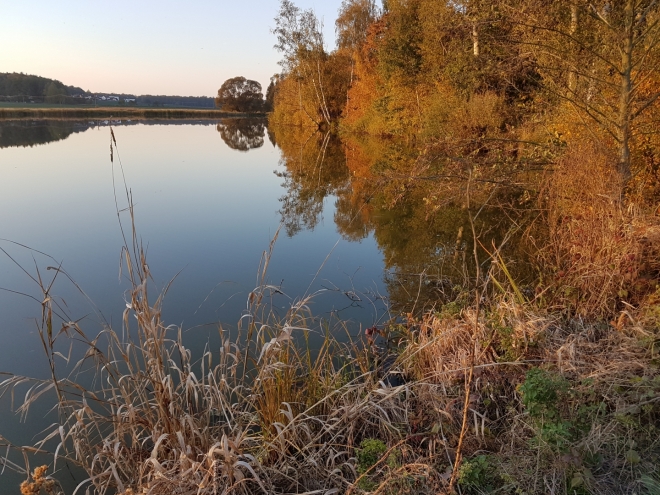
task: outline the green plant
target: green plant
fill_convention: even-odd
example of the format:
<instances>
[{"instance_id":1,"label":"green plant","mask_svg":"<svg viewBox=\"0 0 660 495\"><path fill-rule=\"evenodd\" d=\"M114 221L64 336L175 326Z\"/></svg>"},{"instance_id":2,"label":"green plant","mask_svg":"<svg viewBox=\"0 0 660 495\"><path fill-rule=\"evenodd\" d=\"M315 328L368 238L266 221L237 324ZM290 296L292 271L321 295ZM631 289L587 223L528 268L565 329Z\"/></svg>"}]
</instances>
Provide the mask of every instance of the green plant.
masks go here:
<instances>
[{"instance_id":1,"label":"green plant","mask_svg":"<svg viewBox=\"0 0 660 495\"><path fill-rule=\"evenodd\" d=\"M360 448L356 449L357 465L357 470L360 475L364 473L378 462L378 461L387 450L387 446L383 441L376 439L365 439L360 443Z\"/></svg>"},{"instance_id":2,"label":"green plant","mask_svg":"<svg viewBox=\"0 0 660 495\"><path fill-rule=\"evenodd\" d=\"M459 482L460 486L470 492L490 492L496 488L499 480L491 456L485 455L479 455L463 462L459 470Z\"/></svg>"},{"instance_id":3,"label":"green plant","mask_svg":"<svg viewBox=\"0 0 660 495\"><path fill-rule=\"evenodd\" d=\"M472 301L469 292L465 291L461 291L456 297L455 299L442 305L441 310L436 314L440 318L453 318L458 317L465 308L469 307Z\"/></svg>"},{"instance_id":4,"label":"green plant","mask_svg":"<svg viewBox=\"0 0 660 495\"><path fill-rule=\"evenodd\" d=\"M492 325L494 333L498 337L500 357L500 361L505 362L515 361L520 357L521 351L516 344L516 336L513 327L503 325L498 322L493 322Z\"/></svg>"},{"instance_id":5,"label":"green plant","mask_svg":"<svg viewBox=\"0 0 660 495\"><path fill-rule=\"evenodd\" d=\"M528 371L524 382L520 387L523 403L529 415L536 422L539 439L546 443L561 449L565 448L572 437L573 423L562 419L559 406L560 400L566 397L569 389L569 382L564 378L560 376L539 368L533 368Z\"/></svg>"},{"instance_id":6,"label":"green plant","mask_svg":"<svg viewBox=\"0 0 660 495\"><path fill-rule=\"evenodd\" d=\"M560 396L567 391L569 385L567 380L562 377L539 368L533 368L528 371L524 382L520 387L523 403L531 417L542 420L555 420L559 418L558 401Z\"/></svg>"},{"instance_id":7,"label":"green plant","mask_svg":"<svg viewBox=\"0 0 660 495\"><path fill-rule=\"evenodd\" d=\"M591 470L585 467L583 467L575 471L570 478L569 484L571 492L569 493L576 495L588 495L591 493L588 489L588 485L594 481L594 478Z\"/></svg>"},{"instance_id":8,"label":"green plant","mask_svg":"<svg viewBox=\"0 0 660 495\"><path fill-rule=\"evenodd\" d=\"M645 488L645 493L649 495L660 495L660 479L657 475L653 476L645 474L641 476L640 480L640 484Z\"/></svg>"},{"instance_id":9,"label":"green plant","mask_svg":"<svg viewBox=\"0 0 660 495\"><path fill-rule=\"evenodd\" d=\"M365 439L360 443L360 448L356 449L357 467L358 474L363 475L373 467L380 459L387 450L387 446L383 441L376 439ZM358 483L359 488L366 490L372 490L377 487L377 483L370 477L364 476Z\"/></svg>"}]
</instances>

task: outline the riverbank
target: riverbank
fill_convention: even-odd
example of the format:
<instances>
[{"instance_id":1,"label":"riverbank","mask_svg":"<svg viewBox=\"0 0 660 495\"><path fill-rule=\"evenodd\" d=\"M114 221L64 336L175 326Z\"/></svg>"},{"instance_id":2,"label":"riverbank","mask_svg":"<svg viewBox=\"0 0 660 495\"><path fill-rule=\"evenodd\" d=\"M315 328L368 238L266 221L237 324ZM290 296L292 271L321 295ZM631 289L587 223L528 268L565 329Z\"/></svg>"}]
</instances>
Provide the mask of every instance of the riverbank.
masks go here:
<instances>
[{"instance_id":1,"label":"riverbank","mask_svg":"<svg viewBox=\"0 0 660 495\"><path fill-rule=\"evenodd\" d=\"M243 332L248 340L224 338L219 357L207 352L199 374L197 360L183 345L180 330L163 323L159 303L150 306L146 297L146 267L144 263L137 274L125 320L133 313L141 345L123 341L111 329L106 330L110 347L105 353L73 323L65 329L85 341L101 375L108 383L79 394L63 394L60 405L64 420L50 435L64 438L58 455L85 469L99 492L109 487L124 495L140 493L267 494L324 493L441 494L528 493L605 494L654 493L659 481L660 376L657 351L658 329L657 303L617 321L617 328L563 318L537 310L532 303L518 302L515 287L474 306L469 298L444 305L436 312L369 329L354 343L343 343L328 335L313 359L301 343L303 335L324 329L307 326L306 300L292 306L282 320L264 310L270 287L261 284L250 294ZM21 486L23 495L34 494L50 480L44 477L45 465ZM53 322L47 317L41 332L50 356L56 341L46 330ZM27 405L40 396L48 382L36 384L26 397ZM72 385L63 378L56 383L63 392Z\"/></svg>"},{"instance_id":2,"label":"riverbank","mask_svg":"<svg viewBox=\"0 0 660 495\"><path fill-rule=\"evenodd\" d=\"M59 120L84 118L89 119L155 119L212 119L232 117L265 117L264 113L246 113L228 112L216 109L187 109L165 108L144 108L110 107L82 108L71 107L61 108L32 108L28 107L18 108L0 108L0 119L59 119Z\"/></svg>"}]
</instances>

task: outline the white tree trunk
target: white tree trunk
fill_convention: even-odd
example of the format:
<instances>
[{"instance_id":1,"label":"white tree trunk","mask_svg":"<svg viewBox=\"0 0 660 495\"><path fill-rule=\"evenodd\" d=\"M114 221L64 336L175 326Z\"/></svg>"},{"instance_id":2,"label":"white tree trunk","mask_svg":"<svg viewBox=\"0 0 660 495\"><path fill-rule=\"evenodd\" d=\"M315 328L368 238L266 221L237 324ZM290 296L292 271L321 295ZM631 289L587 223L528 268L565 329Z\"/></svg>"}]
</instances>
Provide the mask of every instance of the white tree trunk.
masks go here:
<instances>
[{"instance_id":1,"label":"white tree trunk","mask_svg":"<svg viewBox=\"0 0 660 495\"><path fill-rule=\"evenodd\" d=\"M472 35L473 49L473 53L474 57L478 57L480 54L479 36L477 28L477 24L475 20L472 25Z\"/></svg>"}]
</instances>

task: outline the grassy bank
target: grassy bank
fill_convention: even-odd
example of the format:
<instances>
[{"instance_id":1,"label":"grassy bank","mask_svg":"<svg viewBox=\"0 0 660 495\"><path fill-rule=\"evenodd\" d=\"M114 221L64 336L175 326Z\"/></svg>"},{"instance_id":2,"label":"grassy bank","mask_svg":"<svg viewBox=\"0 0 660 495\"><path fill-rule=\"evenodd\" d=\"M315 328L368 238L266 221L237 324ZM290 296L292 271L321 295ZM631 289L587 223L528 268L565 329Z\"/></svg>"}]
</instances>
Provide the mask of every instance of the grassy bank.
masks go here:
<instances>
[{"instance_id":1,"label":"grassy bank","mask_svg":"<svg viewBox=\"0 0 660 495\"><path fill-rule=\"evenodd\" d=\"M21 119L25 118L44 119L71 119L75 118L98 119L116 118L133 119L146 119L159 118L163 119L176 118L180 119L191 118L214 118L263 116L263 114L248 114L225 112L215 109L186 109L164 108L139 108L117 107L90 107L82 108L78 107L56 108L36 108L24 107L22 108L0 108L0 118L9 119Z\"/></svg>"},{"instance_id":2,"label":"grassy bank","mask_svg":"<svg viewBox=\"0 0 660 495\"><path fill-rule=\"evenodd\" d=\"M37 447L52 452L84 468L91 480L83 484L102 494L107 488L125 494L199 493L203 494L444 493L568 494L657 493L659 482L660 373L658 369L658 304L628 315L617 328L558 318L539 311L530 303L518 302L514 286L475 305L467 297L444 305L435 312L369 331L358 342L335 341L323 327L309 327L308 298L290 307L284 318L275 318L264 302L270 289L263 281L250 295L240 337L224 337L219 350L193 357L183 344L181 331L161 321L160 299L151 304L147 296L148 269L143 255L128 262L134 283L122 333L108 329L89 339L75 322L57 322L51 300L45 299L42 338L55 378L57 374L56 351L73 339L84 342L86 355L69 376L97 374L96 387L85 389L67 377L33 382L21 409L26 409L45 392L56 389L61 420ZM35 495L45 486L55 490L57 473L49 478L46 466L34 472L22 486L23 495ZM313 331L327 335L324 344L312 353L303 343ZM25 381L15 376L1 384L4 392ZM134 340L121 338L133 328ZM62 328L56 336L50 328Z\"/></svg>"},{"instance_id":3,"label":"grassy bank","mask_svg":"<svg viewBox=\"0 0 660 495\"><path fill-rule=\"evenodd\" d=\"M341 334L342 322L330 329L310 316L311 296L294 302L284 315L271 311L267 271L270 254L265 252L258 283L246 301L247 310L232 336L220 329L221 346L193 356L182 341L182 330L161 320L161 296L153 302L148 293L150 274L144 252L135 234L124 249L123 271L131 283L121 329L106 328L89 337L76 322L58 317L60 310L45 280L40 334L52 374L50 381L8 376L0 386L0 393L14 391L25 400L18 411L25 412L37 401L55 392L60 419L35 447L81 467L90 478L81 485L93 493L210 494L427 494L450 493L475 494L656 494L660 485L660 357L660 293L657 289L635 307L625 307L612 322L597 317L603 306L586 296L571 313L554 309L537 296L523 295L496 251L476 278L453 290L455 298L439 303L433 312L407 316L361 332L357 340ZM53 464L33 470L21 488L23 495L58 490ZM61 351L73 342L82 346L83 359L73 366L63 366ZM582 258L584 284L601 268ZM313 332L325 338L315 350L306 345ZM593 294L618 289L600 286L591 288Z\"/></svg>"}]
</instances>

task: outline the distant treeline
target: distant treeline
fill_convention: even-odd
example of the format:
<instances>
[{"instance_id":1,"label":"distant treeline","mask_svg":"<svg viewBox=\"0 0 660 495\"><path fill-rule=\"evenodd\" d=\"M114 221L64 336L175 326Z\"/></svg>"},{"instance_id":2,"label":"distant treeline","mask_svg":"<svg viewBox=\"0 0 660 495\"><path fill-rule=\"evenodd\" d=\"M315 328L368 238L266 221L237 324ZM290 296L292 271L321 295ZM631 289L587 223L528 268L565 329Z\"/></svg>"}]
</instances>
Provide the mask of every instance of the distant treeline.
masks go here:
<instances>
[{"instance_id":1,"label":"distant treeline","mask_svg":"<svg viewBox=\"0 0 660 495\"><path fill-rule=\"evenodd\" d=\"M0 73L0 97L19 97L44 99L47 101L56 103L64 97L71 97L85 94L84 90L78 87L68 86L57 80L42 77L33 75L28 75L20 73Z\"/></svg>"},{"instance_id":2,"label":"distant treeline","mask_svg":"<svg viewBox=\"0 0 660 495\"><path fill-rule=\"evenodd\" d=\"M214 108L214 98L210 97L151 95L140 95L112 93L93 93L74 86L67 86L57 80L19 73L0 73L0 101L11 102L68 104L92 104L96 102L114 102L140 106L171 107Z\"/></svg>"}]
</instances>

